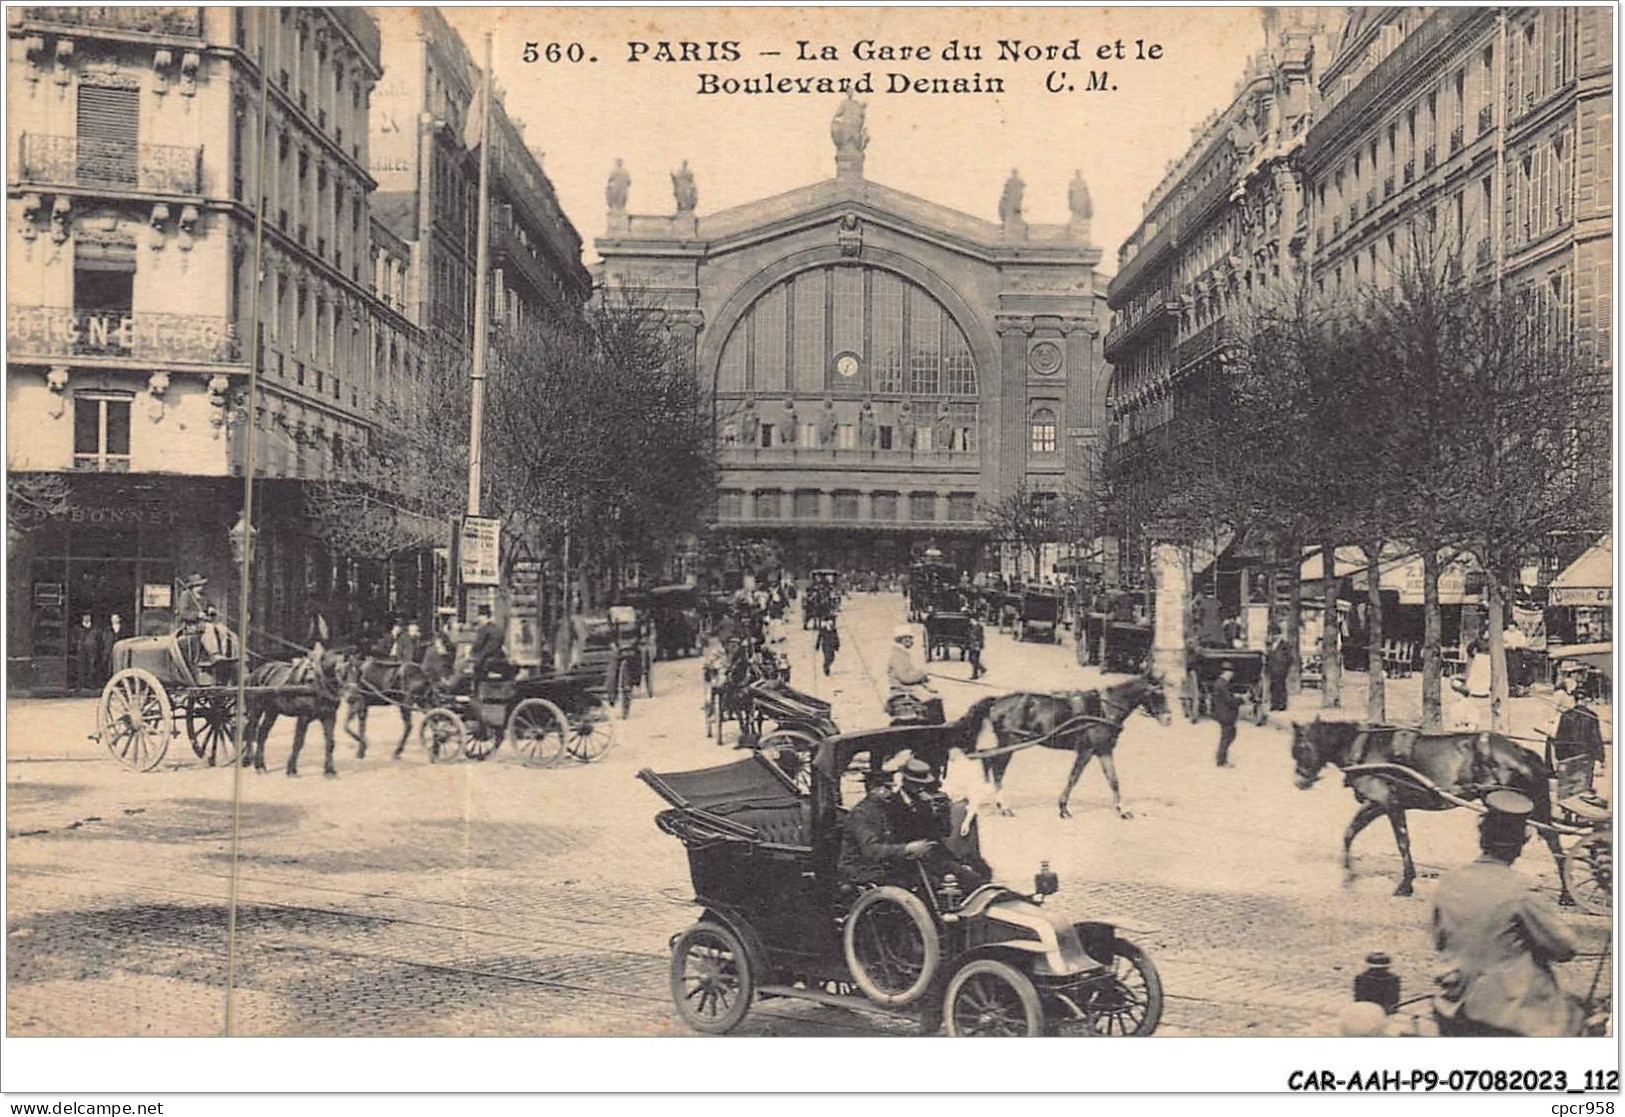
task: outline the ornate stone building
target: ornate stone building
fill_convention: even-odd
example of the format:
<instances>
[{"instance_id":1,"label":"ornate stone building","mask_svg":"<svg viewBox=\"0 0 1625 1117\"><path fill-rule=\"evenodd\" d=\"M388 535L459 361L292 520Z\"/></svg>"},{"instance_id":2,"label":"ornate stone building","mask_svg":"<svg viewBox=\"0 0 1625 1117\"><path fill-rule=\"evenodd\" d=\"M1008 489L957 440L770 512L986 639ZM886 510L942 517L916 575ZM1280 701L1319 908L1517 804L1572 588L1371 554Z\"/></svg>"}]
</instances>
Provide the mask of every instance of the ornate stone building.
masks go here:
<instances>
[{"instance_id":1,"label":"ornate stone building","mask_svg":"<svg viewBox=\"0 0 1625 1117\"><path fill-rule=\"evenodd\" d=\"M1273 9L1263 16L1264 47L1250 60L1231 104L1194 130L1192 146L1177 160L1147 201L1141 223L1119 251L1119 271L1109 287L1113 322L1105 340L1105 356L1112 364L1112 423L1106 454L1108 476L1124 493L1128 520L1113 526L1122 542L1125 577L1131 582L1146 569L1147 541L1133 509L1151 510L1159 493L1159 453L1179 436L1181 417L1200 409L1211 378L1222 375L1227 342L1241 308L1294 276L1304 262L1307 216L1298 162L1318 102L1314 70L1327 53L1338 14L1329 9Z\"/></svg>"},{"instance_id":2,"label":"ornate stone building","mask_svg":"<svg viewBox=\"0 0 1625 1117\"><path fill-rule=\"evenodd\" d=\"M968 568L981 565L988 533L981 509L1024 485L1040 494L1093 490L1104 423L1105 368L1099 351L1104 285L1094 272L1101 253L1089 243L1090 200L1081 176L1072 184L1068 225L1028 225L1022 214L1024 185L1013 172L993 223L865 179L864 105L848 98L831 123L837 173L831 179L728 210L700 215L694 174L685 164L673 172L674 212L646 217L625 211L629 171L618 163L609 180L607 233L597 241L607 287L631 286L655 295L691 346L696 372L713 399L723 467L716 529L729 535L777 538L795 567L890 568L932 543Z\"/></svg>"},{"instance_id":3,"label":"ornate stone building","mask_svg":"<svg viewBox=\"0 0 1625 1117\"><path fill-rule=\"evenodd\" d=\"M378 28L358 9L99 8L9 9L8 351L9 457L14 490L70 492L68 500L30 504L13 519L9 674L16 685L60 685L64 680L63 618L90 613L98 626L118 613L126 631L168 623L171 580L178 574L204 573L216 603L234 607L236 576L227 537L240 512L247 429L255 426L256 473L264 479L255 617L268 626L299 610L310 586L342 579L336 564L280 523L277 508L298 508L300 482L337 475L344 448L368 437L379 372L369 360L377 307L369 273L367 96L380 75ZM254 340L254 211L260 173L262 45L270 82L265 101L265 213L259 338ZM244 377L257 355L261 392L250 405Z\"/></svg>"}]
</instances>

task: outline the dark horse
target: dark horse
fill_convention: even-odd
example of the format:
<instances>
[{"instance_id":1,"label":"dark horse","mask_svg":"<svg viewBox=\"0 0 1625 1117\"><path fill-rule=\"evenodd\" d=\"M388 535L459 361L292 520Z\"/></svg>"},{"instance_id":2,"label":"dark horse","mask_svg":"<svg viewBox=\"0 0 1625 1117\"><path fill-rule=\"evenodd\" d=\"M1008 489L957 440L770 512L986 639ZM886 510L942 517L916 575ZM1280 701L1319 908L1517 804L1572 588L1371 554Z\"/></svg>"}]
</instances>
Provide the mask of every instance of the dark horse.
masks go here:
<instances>
[{"instance_id":1,"label":"dark horse","mask_svg":"<svg viewBox=\"0 0 1625 1117\"><path fill-rule=\"evenodd\" d=\"M343 725L345 732L358 743L357 759L364 759L367 747L366 730L368 711L371 706L393 705L399 709L402 724L401 735L391 757L400 758L410 736L414 710L426 710L438 705L438 679L417 663L352 656L341 667L342 696L347 712Z\"/></svg>"},{"instance_id":2,"label":"dark horse","mask_svg":"<svg viewBox=\"0 0 1625 1117\"><path fill-rule=\"evenodd\" d=\"M1491 791L1508 787L1529 797L1534 804L1533 821L1549 825L1552 818L1548 769L1540 758L1508 737L1491 733L1420 734L1410 729L1318 720L1305 727L1294 722L1292 750L1295 784L1301 791L1313 786L1327 763L1339 767L1386 764L1416 772L1441 790L1463 800L1478 800ZM1399 774L1359 773L1345 777L1360 806L1344 834L1343 859L1346 881L1353 879L1351 844L1362 829L1386 813L1403 863L1403 875L1394 895L1411 896L1415 873L1405 816L1407 810L1440 811L1458 806ZM1556 833L1547 829L1542 834L1560 868L1563 854ZM1560 902L1573 904L1565 883Z\"/></svg>"},{"instance_id":3,"label":"dark horse","mask_svg":"<svg viewBox=\"0 0 1625 1117\"><path fill-rule=\"evenodd\" d=\"M296 718L294 741L286 767L286 775L297 776L297 762L310 723L315 720L321 724L325 738L324 775L337 776L334 765L335 723L343 689L342 676L347 657L338 652L324 651L293 661L274 661L263 664L248 676L247 687L264 688L248 695L244 737L248 743L241 760L245 767L251 763L259 771L265 771L264 752L269 732L280 715Z\"/></svg>"},{"instance_id":4,"label":"dark horse","mask_svg":"<svg viewBox=\"0 0 1625 1117\"><path fill-rule=\"evenodd\" d=\"M1059 801L1060 818L1070 818L1068 799L1090 759L1098 754L1120 818L1133 818L1122 804L1113 753L1126 718L1137 709L1143 709L1166 727L1169 723L1169 708L1160 681L1145 675L1139 675L1101 691L1076 691L1053 694L1015 693L995 701L988 717L1000 748L1043 737L1042 747L1075 751L1074 763ZM1004 774L1013 756L1014 750L983 760L984 776L994 782L995 808L1007 817L1013 813L999 801ZM1072 721L1074 726L1054 732Z\"/></svg>"}]
</instances>

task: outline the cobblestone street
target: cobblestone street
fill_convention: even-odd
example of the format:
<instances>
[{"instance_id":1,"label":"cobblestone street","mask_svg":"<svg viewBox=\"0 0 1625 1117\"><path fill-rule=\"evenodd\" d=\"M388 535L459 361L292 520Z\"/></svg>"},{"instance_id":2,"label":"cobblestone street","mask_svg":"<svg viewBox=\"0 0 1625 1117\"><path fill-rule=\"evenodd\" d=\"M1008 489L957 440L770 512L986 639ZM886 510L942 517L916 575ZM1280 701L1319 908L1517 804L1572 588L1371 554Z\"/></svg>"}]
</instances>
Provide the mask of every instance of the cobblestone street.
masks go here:
<instances>
[{"instance_id":1,"label":"cobblestone street","mask_svg":"<svg viewBox=\"0 0 1625 1117\"><path fill-rule=\"evenodd\" d=\"M237 986L233 1032L252 1035L683 1035L666 992L667 940L694 919L683 848L652 825L661 802L632 777L643 766L680 771L733 757L703 736L698 659L657 664L654 699L639 698L608 756L597 765L526 770L499 751L487 762L430 766L415 738L401 761L390 760L394 716L374 710L370 754L358 763L352 741L338 743L339 779L320 777L319 730L307 745L299 780L281 775L292 731L283 722L267 750L270 773L241 772L235 957L228 956L234 771L199 767L181 738L160 770L141 775L121 769L87 735L95 719L91 700L12 702L8 715L9 1027L13 1035L207 1035L223 1030L228 966ZM1292 786L1288 723L1240 727L1232 771L1213 768L1214 723L1188 725L1177 713L1170 728L1138 716L1126 727L1116 756L1131 820L1117 818L1098 766L1085 771L1066 821L1054 809L1071 755L1034 749L1012 762L1004 793L1015 817L983 817L984 852L1005 878L1020 885L1046 857L1063 882L1055 902L1078 917L1115 920L1154 957L1169 996L1160 1035L1329 1035L1366 952L1388 950L1410 996L1427 990L1432 963L1426 923L1437 872L1475 856L1474 819L1464 811L1411 816L1418 894L1392 898L1400 865L1386 826L1372 826L1355 845L1357 880L1344 886L1337 859L1353 796L1331 777L1304 793ZM815 670L811 632L785 627L796 685L830 698L843 729L879 725L884 653L904 606L897 595L857 595L842 613L843 652L830 679ZM1072 647L1018 643L989 630L988 677L973 686L962 662L933 665L951 717L988 691L1094 686L1100 676L1075 665ZM905 1032L895 1021L776 1001L750 1013L745 1034L839 1035ZM1551 890L1557 877L1544 847L1532 842L1519 868ZM1570 917L1587 950L1600 949L1610 930L1605 919ZM1516 702L1516 733L1545 720L1538 700ZM1563 979L1583 993L1595 963L1568 965ZM1393 717L1402 719L1410 681L1394 684ZM1303 694L1295 716L1311 718L1321 696Z\"/></svg>"}]
</instances>

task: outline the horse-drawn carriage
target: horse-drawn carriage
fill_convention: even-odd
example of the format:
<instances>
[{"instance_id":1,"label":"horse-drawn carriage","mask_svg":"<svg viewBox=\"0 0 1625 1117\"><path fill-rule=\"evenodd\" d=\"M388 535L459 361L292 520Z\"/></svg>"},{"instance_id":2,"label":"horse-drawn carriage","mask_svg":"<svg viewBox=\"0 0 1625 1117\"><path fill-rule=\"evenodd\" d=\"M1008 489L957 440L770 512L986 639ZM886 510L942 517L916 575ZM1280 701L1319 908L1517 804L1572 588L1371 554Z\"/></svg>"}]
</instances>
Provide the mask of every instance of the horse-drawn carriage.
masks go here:
<instances>
[{"instance_id":1,"label":"horse-drawn carriage","mask_svg":"<svg viewBox=\"0 0 1625 1117\"><path fill-rule=\"evenodd\" d=\"M1101 659L1107 672L1135 673L1140 671L1149 658L1152 644L1153 631L1150 625L1117 621L1106 623Z\"/></svg>"},{"instance_id":2,"label":"horse-drawn carriage","mask_svg":"<svg viewBox=\"0 0 1625 1117\"><path fill-rule=\"evenodd\" d=\"M1048 643L1060 643L1060 629L1063 613L1063 597L1051 587L1029 586L1020 595L1020 626L1018 638L1024 641L1040 634Z\"/></svg>"},{"instance_id":3,"label":"horse-drawn carriage","mask_svg":"<svg viewBox=\"0 0 1625 1117\"><path fill-rule=\"evenodd\" d=\"M1233 676L1228 685L1234 697L1247 703L1247 715L1258 725L1265 724L1268 712L1265 689L1265 652L1247 649L1190 648L1187 652L1187 667L1181 699L1182 708L1188 721L1195 722L1210 714L1213 689L1221 685L1221 672L1228 667Z\"/></svg>"},{"instance_id":4,"label":"horse-drawn carriage","mask_svg":"<svg viewBox=\"0 0 1625 1117\"><path fill-rule=\"evenodd\" d=\"M957 611L962 608L962 596L957 587L957 569L941 562L920 562L910 568L908 603L908 621L918 623L933 611Z\"/></svg>"},{"instance_id":5,"label":"horse-drawn carriage","mask_svg":"<svg viewBox=\"0 0 1625 1117\"><path fill-rule=\"evenodd\" d=\"M974 639L974 618L966 612L933 612L924 618L926 653L927 661L937 658L947 659L950 647L958 649L962 661L967 658Z\"/></svg>"},{"instance_id":6,"label":"horse-drawn carriage","mask_svg":"<svg viewBox=\"0 0 1625 1117\"><path fill-rule=\"evenodd\" d=\"M1040 872L1032 897L995 883L968 889L914 861L880 886L853 885L838 874L844 819L843 792L856 768L878 769L881 760L906 748L921 756L942 743L943 727L887 729L827 738L816 749L809 790L798 790L777 767L758 755L711 769L661 775L645 768L638 776L671 806L656 817L657 827L685 843L700 920L672 940L670 988L679 1016L698 1032L725 1033L740 1025L756 999L786 998L900 1016L933 1033L945 1023L951 1035L1148 1035L1156 1029L1162 1010L1161 980L1147 955L1104 922L1073 922L1042 903L1059 885L1052 874ZM974 828L968 838L945 842L961 856L978 855Z\"/></svg>"},{"instance_id":7,"label":"horse-drawn carriage","mask_svg":"<svg viewBox=\"0 0 1625 1117\"><path fill-rule=\"evenodd\" d=\"M701 625L701 605L698 589L687 585L673 585L652 588L646 595L646 608L654 630L655 659L672 659L699 654L702 640Z\"/></svg>"},{"instance_id":8,"label":"horse-drawn carriage","mask_svg":"<svg viewBox=\"0 0 1625 1117\"><path fill-rule=\"evenodd\" d=\"M426 712L419 729L420 740L433 761L451 760L460 755L483 761L506 742L523 763L533 766L551 766L567 756L589 764L607 753L615 737L601 669L590 667L562 675L541 673L509 678L464 679L465 687L443 696L445 703Z\"/></svg>"},{"instance_id":9,"label":"horse-drawn carriage","mask_svg":"<svg viewBox=\"0 0 1625 1117\"><path fill-rule=\"evenodd\" d=\"M151 771L162 762L179 727L183 726L195 755L211 764L232 762L236 756L236 738L238 641L225 625L209 622L157 636L136 637L118 641L112 648L113 673L103 688L97 704L95 736L119 763L139 771Z\"/></svg>"}]
</instances>

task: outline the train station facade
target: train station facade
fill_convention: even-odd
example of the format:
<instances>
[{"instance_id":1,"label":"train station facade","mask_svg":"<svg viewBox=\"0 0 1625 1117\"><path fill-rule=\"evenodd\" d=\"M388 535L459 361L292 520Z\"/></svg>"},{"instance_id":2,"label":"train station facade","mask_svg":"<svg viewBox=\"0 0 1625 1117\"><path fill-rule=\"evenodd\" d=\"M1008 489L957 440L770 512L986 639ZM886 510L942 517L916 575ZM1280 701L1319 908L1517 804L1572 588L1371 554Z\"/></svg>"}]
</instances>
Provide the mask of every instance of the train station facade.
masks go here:
<instances>
[{"instance_id":1,"label":"train station facade","mask_svg":"<svg viewBox=\"0 0 1625 1117\"><path fill-rule=\"evenodd\" d=\"M1025 485L1030 492L1056 494L1093 490L1105 420L1106 369L1100 352L1106 283L1095 272L1101 253L1089 241L1090 202L1081 177L1073 182L1067 225L1028 225L1020 214L1023 185L1013 176L993 222L869 181L862 173L867 136L861 103L847 99L835 117L836 175L822 182L702 217L687 167L674 175L675 213L648 217L625 212L625 171L618 166L609 183L607 232L597 243L606 289L630 288L659 301L689 344L697 376L713 402L722 469L715 530L724 537L773 539L791 568L895 568L932 544L967 569L990 565L985 508Z\"/></svg>"}]
</instances>

